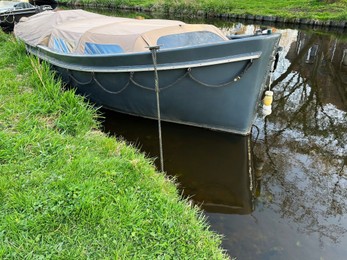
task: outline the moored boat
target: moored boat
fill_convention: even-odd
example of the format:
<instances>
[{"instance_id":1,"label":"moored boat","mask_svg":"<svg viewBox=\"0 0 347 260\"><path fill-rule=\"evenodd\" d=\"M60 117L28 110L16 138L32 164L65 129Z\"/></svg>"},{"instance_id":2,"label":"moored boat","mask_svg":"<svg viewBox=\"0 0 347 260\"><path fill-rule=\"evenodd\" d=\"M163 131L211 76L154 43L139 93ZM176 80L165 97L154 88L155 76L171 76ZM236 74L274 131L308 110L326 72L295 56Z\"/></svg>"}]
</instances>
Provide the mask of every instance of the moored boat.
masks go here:
<instances>
[{"instance_id":1,"label":"moored boat","mask_svg":"<svg viewBox=\"0 0 347 260\"><path fill-rule=\"evenodd\" d=\"M65 11L51 11L33 16L17 24L14 31L16 37L24 41L28 52L51 64L53 69L59 73L64 81L95 103L116 111L148 118L158 119L157 97L160 96L160 110L161 120L247 135L250 131L256 112L277 48L280 34L262 33L230 39L214 26L202 24L188 24L178 21L155 19L142 20L126 18L109 17L80 10L69 10ZM34 30L40 24L40 31Z\"/></svg>"},{"instance_id":2,"label":"moored boat","mask_svg":"<svg viewBox=\"0 0 347 260\"><path fill-rule=\"evenodd\" d=\"M30 16L46 10L52 10L51 6L35 6L27 2L20 2L4 1L0 1L0 26L6 31L11 31L13 28L14 24L18 22L22 17L28 17Z\"/></svg>"}]
</instances>

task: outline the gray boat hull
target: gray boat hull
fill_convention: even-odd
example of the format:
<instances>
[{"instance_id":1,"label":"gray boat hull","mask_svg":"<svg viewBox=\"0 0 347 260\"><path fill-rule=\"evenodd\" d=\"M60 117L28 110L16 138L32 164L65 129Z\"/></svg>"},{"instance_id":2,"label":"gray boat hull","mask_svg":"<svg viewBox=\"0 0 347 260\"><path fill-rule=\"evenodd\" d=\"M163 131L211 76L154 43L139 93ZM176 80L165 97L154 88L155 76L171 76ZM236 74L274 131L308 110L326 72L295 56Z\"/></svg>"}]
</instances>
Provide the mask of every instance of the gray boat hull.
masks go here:
<instances>
[{"instance_id":1,"label":"gray boat hull","mask_svg":"<svg viewBox=\"0 0 347 260\"><path fill-rule=\"evenodd\" d=\"M220 43L168 50L157 50L157 70L158 71L161 120L245 135L249 134L265 85L280 37L278 34L251 36ZM110 55L69 55L53 52L45 47L34 47L27 45L28 51L51 64L56 71L60 74L64 82L75 88L79 94L84 95L94 103L119 112L153 119L157 119L157 109L153 60L150 52L141 53Z\"/></svg>"}]
</instances>

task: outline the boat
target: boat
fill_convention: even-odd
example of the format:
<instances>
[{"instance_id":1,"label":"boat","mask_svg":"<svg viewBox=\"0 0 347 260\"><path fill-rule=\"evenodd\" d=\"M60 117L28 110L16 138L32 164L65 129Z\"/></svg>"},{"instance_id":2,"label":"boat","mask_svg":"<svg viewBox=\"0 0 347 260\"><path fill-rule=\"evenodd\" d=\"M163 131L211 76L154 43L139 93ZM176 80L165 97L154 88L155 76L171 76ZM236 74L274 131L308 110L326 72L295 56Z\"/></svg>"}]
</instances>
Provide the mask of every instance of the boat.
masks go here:
<instances>
[{"instance_id":1,"label":"boat","mask_svg":"<svg viewBox=\"0 0 347 260\"><path fill-rule=\"evenodd\" d=\"M53 8L50 6L45 5L43 6L35 6L27 2L20 2L4 1L0 1L0 26L6 31L12 31L15 23L16 23L23 17L27 17L38 13L46 10L50 10Z\"/></svg>"},{"instance_id":2,"label":"boat","mask_svg":"<svg viewBox=\"0 0 347 260\"><path fill-rule=\"evenodd\" d=\"M97 105L123 113L148 118L245 135L249 134L267 82L277 49L280 35L269 31L242 36L228 37L220 30L213 25L201 24L187 24L182 21L158 19L136 19L106 16L81 10L63 10L40 13L16 24L14 31L15 36L24 42L29 53L50 64L65 83Z\"/></svg>"}]
</instances>

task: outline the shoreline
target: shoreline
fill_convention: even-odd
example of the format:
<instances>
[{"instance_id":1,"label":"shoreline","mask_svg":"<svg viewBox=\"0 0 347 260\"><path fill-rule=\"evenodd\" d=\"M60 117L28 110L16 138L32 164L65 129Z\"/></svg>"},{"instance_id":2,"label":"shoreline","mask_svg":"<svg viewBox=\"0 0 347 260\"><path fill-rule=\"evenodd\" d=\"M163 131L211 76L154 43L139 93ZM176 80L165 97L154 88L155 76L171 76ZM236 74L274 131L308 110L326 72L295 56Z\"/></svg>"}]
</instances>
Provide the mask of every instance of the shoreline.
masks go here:
<instances>
[{"instance_id":1,"label":"shoreline","mask_svg":"<svg viewBox=\"0 0 347 260\"><path fill-rule=\"evenodd\" d=\"M331 20L323 20L303 18L288 18L266 15L237 14L220 13L208 12L201 10L192 12L187 10L182 10L171 8L168 10L160 6L151 8L139 6L133 6L110 4L100 4L96 3L92 4L87 4L79 3L75 4L63 3L58 4L61 6L79 8L94 8L114 10L127 11L149 13L161 13L169 15L173 15L179 17L204 18L212 18L224 20L231 20L250 22L258 22L265 23L271 25L288 25L292 26L295 25L299 27L306 27L314 29L340 29L347 30L347 21Z\"/></svg>"}]
</instances>

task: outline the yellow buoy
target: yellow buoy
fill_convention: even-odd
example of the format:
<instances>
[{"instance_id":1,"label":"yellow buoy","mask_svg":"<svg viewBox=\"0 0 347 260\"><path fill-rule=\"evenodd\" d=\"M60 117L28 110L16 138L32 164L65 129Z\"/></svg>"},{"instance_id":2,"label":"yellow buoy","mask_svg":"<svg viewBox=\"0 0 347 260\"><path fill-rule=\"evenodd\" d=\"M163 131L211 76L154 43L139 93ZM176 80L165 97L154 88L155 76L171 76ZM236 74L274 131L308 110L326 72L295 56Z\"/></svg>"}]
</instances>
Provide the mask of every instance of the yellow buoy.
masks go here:
<instances>
[{"instance_id":1,"label":"yellow buoy","mask_svg":"<svg viewBox=\"0 0 347 260\"><path fill-rule=\"evenodd\" d=\"M265 96L263 100L263 107L262 111L264 116L270 115L272 112L273 93L273 92L269 90L265 92Z\"/></svg>"},{"instance_id":2,"label":"yellow buoy","mask_svg":"<svg viewBox=\"0 0 347 260\"><path fill-rule=\"evenodd\" d=\"M263 100L263 104L267 106L270 106L272 104L273 100L273 92L269 90L265 92L265 96Z\"/></svg>"}]
</instances>

